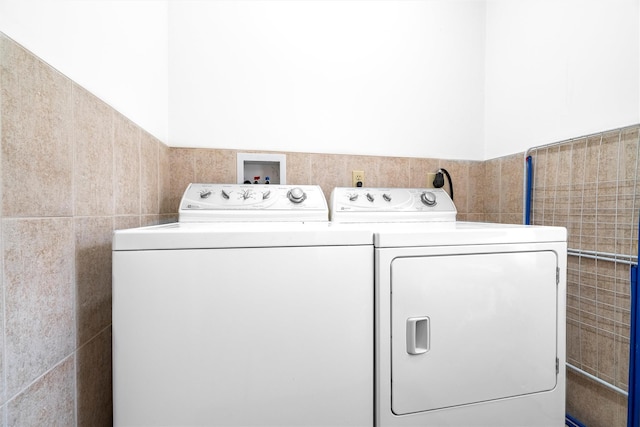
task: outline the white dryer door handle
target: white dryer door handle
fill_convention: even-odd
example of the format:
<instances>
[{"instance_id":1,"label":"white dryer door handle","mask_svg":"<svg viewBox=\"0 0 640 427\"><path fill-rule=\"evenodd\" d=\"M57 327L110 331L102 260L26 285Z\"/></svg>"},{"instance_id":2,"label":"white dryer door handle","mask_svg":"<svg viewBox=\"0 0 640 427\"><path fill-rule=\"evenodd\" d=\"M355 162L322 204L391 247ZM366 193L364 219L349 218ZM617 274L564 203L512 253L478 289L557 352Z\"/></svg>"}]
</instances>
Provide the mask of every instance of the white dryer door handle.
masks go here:
<instances>
[{"instance_id":1,"label":"white dryer door handle","mask_svg":"<svg viewBox=\"0 0 640 427\"><path fill-rule=\"evenodd\" d=\"M426 315L421 317L416 317L408 318L406 324L406 337L407 353L413 355L423 354L429 351L430 347L430 319Z\"/></svg>"}]
</instances>

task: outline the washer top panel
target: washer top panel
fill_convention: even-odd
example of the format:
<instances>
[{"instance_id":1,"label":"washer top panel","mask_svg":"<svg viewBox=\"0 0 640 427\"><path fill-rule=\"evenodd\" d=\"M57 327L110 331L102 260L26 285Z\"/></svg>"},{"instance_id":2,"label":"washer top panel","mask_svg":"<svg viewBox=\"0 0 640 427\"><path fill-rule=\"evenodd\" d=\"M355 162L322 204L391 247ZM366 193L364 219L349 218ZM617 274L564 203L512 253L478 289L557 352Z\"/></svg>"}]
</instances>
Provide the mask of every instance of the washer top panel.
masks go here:
<instances>
[{"instance_id":1,"label":"washer top panel","mask_svg":"<svg viewBox=\"0 0 640 427\"><path fill-rule=\"evenodd\" d=\"M112 250L116 251L149 250L217 249L240 248L269 248L367 245L373 250L373 232L367 227L363 227L359 224L334 224L328 221L296 222L272 221L268 222L238 222L234 223L214 222L183 222L114 231ZM298 262L294 258L290 262Z\"/></svg>"},{"instance_id":2,"label":"washer top panel","mask_svg":"<svg viewBox=\"0 0 640 427\"><path fill-rule=\"evenodd\" d=\"M473 245L530 243L549 242L567 242L567 228L560 227L468 222L456 222L438 223L377 224L374 235L374 246L380 248L419 247ZM362 228L367 226L363 223Z\"/></svg>"},{"instance_id":3,"label":"washer top panel","mask_svg":"<svg viewBox=\"0 0 640 427\"><path fill-rule=\"evenodd\" d=\"M251 221L255 222L274 221L328 221L328 207L323 192L319 186L309 185L257 185L192 183L187 188L180 203L179 214L179 222L224 222Z\"/></svg>"},{"instance_id":4,"label":"washer top panel","mask_svg":"<svg viewBox=\"0 0 640 427\"><path fill-rule=\"evenodd\" d=\"M444 189L440 188L419 189L415 188L368 188L338 187L333 190L331 197L331 220L335 222L398 222L455 221L457 212L454 203Z\"/></svg>"}]
</instances>

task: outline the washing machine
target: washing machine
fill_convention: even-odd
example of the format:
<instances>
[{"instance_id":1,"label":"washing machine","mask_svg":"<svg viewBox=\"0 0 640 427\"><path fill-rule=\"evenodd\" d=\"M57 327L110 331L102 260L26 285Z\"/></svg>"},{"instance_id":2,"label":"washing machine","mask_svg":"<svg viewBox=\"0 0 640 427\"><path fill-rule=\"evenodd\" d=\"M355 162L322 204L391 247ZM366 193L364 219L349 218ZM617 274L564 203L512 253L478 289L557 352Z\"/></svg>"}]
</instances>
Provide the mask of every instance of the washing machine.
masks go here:
<instances>
[{"instance_id":1,"label":"washing machine","mask_svg":"<svg viewBox=\"0 0 640 427\"><path fill-rule=\"evenodd\" d=\"M114 426L369 426L373 424L373 354L373 261L372 232L363 229L335 227L328 221L328 206L319 186L191 184L182 196L178 223L116 231L113 240L113 350Z\"/></svg>"},{"instance_id":2,"label":"washing machine","mask_svg":"<svg viewBox=\"0 0 640 427\"><path fill-rule=\"evenodd\" d=\"M461 222L456 221L456 208L443 189L383 189L335 188L332 194L331 221L343 224L357 223L374 231L375 271L375 333L376 339L375 426L565 426L565 392L566 234L565 228Z\"/></svg>"}]
</instances>

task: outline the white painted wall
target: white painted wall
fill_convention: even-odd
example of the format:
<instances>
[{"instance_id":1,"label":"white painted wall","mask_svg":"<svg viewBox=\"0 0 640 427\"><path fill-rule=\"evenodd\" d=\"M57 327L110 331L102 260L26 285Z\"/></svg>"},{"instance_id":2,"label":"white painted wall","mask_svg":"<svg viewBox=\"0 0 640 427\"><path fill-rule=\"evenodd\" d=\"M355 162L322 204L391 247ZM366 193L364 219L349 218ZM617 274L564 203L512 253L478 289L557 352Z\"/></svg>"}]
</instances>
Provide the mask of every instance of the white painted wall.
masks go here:
<instances>
[{"instance_id":1,"label":"white painted wall","mask_svg":"<svg viewBox=\"0 0 640 427\"><path fill-rule=\"evenodd\" d=\"M640 0L160 0L0 0L0 30L170 145L257 150L280 150L481 160L523 151L533 146L640 122Z\"/></svg>"},{"instance_id":2,"label":"white painted wall","mask_svg":"<svg viewBox=\"0 0 640 427\"><path fill-rule=\"evenodd\" d=\"M471 159L483 159L484 55L484 30L485 10L483 1L419 0L306 0L300 1L278 0L226 0L214 1L172 0L169 4L169 139L172 145L225 148Z\"/></svg>"},{"instance_id":3,"label":"white painted wall","mask_svg":"<svg viewBox=\"0 0 640 427\"><path fill-rule=\"evenodd\" d=\"M639 57L640 23L637 0L487 0L485 144L484 158L488 159L522 151L532 147L640 122L640 78Z\"/></svg>"},{"instance_id":4,"label":"white painted wall","mask_svg":"<svg viewBox=\"0 0 640 427\"><path fill-rule=\"evenodd\" d=\"M167 35L167 0L0 0L0 30L70 78L99 97L162 141L168 141L167 114L168 87L167 70L168 50Z\"/></svg>"}]
</instances>

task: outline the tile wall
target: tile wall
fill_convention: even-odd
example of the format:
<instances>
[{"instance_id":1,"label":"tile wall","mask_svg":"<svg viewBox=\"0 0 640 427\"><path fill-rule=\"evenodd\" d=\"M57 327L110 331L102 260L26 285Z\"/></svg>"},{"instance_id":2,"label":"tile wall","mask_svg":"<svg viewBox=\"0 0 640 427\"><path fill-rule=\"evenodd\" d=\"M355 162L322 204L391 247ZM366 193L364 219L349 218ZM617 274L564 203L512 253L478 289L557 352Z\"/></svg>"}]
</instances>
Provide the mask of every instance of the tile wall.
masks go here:
<instances>
[{"instance_id":1,"label":"tile wall","mask_svg":"<svg viewBox=\"0 0 640 427\"><path fill-rule=\"evenodd\" d=\"M0 426L108 426L112 424L111 385L111 234L116 229L175 221L179 198L189 182L235 182L236 150L168 148L125 117L0 33L0 288ZM350 185L351 170L365 170L366 186L423 187L428 173L445 167L453 178L459 220L522 223L522 199L523 153L484 162L301 153L286 153L288 183L321 185L328 200L333 187ZM569 389L569 395L605 397L587 381L577 378Z\"/></svg>"},{"instance_id":2,"label":"tile wall","mask_svg":"<svg viewBox=\"0 0 640 427\"><path fill-rule=\"evenodd\" d=\"M287 179L289 184L316 184L321 186L328 202L333 188L351 186L351 170L361 170L365 171L365 186L376 187L425 187L427 172L435 173L440 167L445 168L452 176L454 187L454 200L461 220L484 220L483 182L485 181L485 163L476 161L458 161L452 160L385 157L300 153L286 153ZM169 205L175 210L184 190L190 182L236 182L236 151L232 150L172 148L169 155L170 185ZM495 163L498 171L502 162L498 159ZM497 212L493 217L500 218ZM506 159L505 164L513 162Z\"/></svg>"},{"instance_id":3,"label":"tile wall","mask_svg":"<svg viewBox=\"0 0 640 427\"><path fill-rule=\"evenodd\" d=\"M108 426L112 424L111 385L111 236L114 229L158 223L168 218L168 179L169 149L116 111L0 33L0 198L0 278L0 426Z\"/></svg>"}]
</instances>

